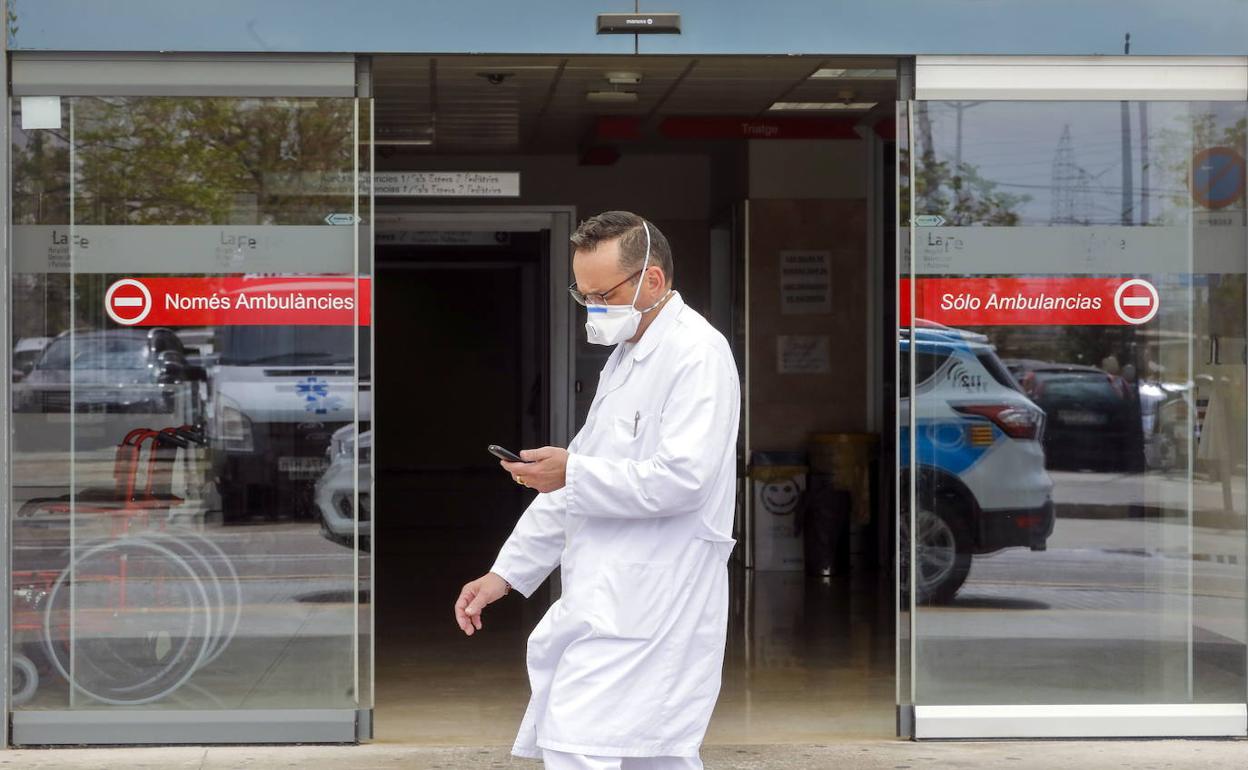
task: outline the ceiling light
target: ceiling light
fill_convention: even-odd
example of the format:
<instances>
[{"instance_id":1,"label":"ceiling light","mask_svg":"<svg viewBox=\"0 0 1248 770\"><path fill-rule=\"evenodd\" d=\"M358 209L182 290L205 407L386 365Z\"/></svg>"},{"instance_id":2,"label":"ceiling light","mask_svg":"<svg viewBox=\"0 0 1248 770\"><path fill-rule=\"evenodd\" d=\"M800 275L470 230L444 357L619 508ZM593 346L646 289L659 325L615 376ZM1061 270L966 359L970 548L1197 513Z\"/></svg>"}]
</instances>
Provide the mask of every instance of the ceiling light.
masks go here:
<instances>
[{"instance_id":1,"label":"ceiling light","mask_svg":"<svg viewBox=\"0 0 1248 770\"><path fill-rule=\"evenodd\" d=\"M597 90L587 92L586 97L587 101L597 103L630 104L638 102L638 95L636 91Z\"/></svg>"},{"instance_id":2,"label":"ceiling light","mask_svg":"<svg viewBox=\"0 0 1248 770\"><path fill-rule=\"evenodd\" d=\"M371 143L377 146L430 146L434 143L432 139L392 139L378 138ZM368 141L362 141L361 144L368 144Z\"/></svg>"},{"instance_id":3,"label":"ceiling light","mask_svg":"<svg viewBox=\"0 0 1248 770\"><path fill-rule=\"evenodd\" d=\"M618 71L616 72L609 72L604 75L607 82L612 85L638 85L641 81L641 74L634 72Z\"/></svg>"},{"instance_id":4,"label":"ceiling light","mask_svg":"<svg viewBox=\"0 0 1248 770\"><path fill-rule=\"evenodd\" d=\"M875 106L877 102L777 102L768 107L769 111L861 111L868 110Z\"/></svg>"},{"instance_id":5,"label":"ceiling light","mask_svg":"<svg viewBox=\"0 0 1248 770\"><path fill-rule=\"evenodd\" d=\"M897 76L894 70L886 68L821 68L811 75L809 79L893 79Z\"/></svg>"}]
</instances>

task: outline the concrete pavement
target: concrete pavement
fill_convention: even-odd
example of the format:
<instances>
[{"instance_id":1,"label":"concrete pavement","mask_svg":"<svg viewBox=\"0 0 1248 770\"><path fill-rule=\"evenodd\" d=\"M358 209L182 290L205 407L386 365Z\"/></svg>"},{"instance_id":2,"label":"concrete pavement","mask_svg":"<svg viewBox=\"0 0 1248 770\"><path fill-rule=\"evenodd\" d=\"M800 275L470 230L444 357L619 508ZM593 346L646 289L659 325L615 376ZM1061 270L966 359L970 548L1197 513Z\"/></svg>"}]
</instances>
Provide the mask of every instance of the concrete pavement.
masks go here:
<instances>
[{"instance_id":1,"label":"concrete pavement","mask_svg":"<svg viewBox=\"0 0 1248 770\"><path fill-rule=\"evenodd\" d=\"M896 740L811 745L712 745L702 751L707 770L814 770L833 767L838 770L932 768L1009 768L1013 770L1054 770L1058 768L1128 768L1136 770L1155 768L1231 768L1248 766L1248 741L1129 741L967 742L916 743ZM372 744L363 746L205 747L28 750L0 752L0 766L27 770L119 768L130 770L267 770L271 768L316 768L320 770L380 770L387 767L408 770L540 770L540 763L509 757L506 747L431 747L395 744Z\"/></svg>"}]
</instances>

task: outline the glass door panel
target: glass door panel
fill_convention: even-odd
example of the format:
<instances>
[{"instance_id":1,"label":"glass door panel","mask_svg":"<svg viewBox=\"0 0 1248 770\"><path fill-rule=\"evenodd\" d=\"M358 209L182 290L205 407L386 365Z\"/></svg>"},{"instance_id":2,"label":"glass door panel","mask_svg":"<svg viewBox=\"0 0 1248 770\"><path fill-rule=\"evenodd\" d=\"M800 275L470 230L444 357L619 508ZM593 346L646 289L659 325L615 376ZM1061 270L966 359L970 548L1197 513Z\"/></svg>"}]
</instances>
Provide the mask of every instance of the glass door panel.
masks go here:
<instances>
[{"instance_id":1,"label":"glass door panel","mask_svg":"<svg viewBox=\"0 0 1248 770\"><path fill-rule=\"evenodd\" d=\"M242 715L287 711L287 723L312 710L352 715L371 706L367 556L368 496L358 485L368 475L369 367L369 193L360 180L369 173L369 102L351 98L76 97L60 99L60 121L23 125L21 100L16 101L13 129L14 262L12 291L17 349L30 357L13 386L13 562L15 573L14 650L30 664L31 684L15 701L15 739L32 713L126 709L137 726L152 712L238 711ZM180 740L139 732L123 742ZM188 728L178 734L209 741L214 736Z\"/></svg>"},{"instance_id":2,"label":"glass door panel","mask_svg":"<svg viewBox=\"0 0 1248 770\"><path fill-rule=\"evenodd\" d=\"M908 224L913 257L901 255L901 358L903 609L909 609L912 696L922 720L922 707L1054 707L1058 719L1072 707L1119 709L1145 705L1232 704L1227 714L1242 714L1245 700L1245 389L1246 341L1244 157L1248 106L1241 102L918 101L909 104Z\"/></svg>"}]
</instances>

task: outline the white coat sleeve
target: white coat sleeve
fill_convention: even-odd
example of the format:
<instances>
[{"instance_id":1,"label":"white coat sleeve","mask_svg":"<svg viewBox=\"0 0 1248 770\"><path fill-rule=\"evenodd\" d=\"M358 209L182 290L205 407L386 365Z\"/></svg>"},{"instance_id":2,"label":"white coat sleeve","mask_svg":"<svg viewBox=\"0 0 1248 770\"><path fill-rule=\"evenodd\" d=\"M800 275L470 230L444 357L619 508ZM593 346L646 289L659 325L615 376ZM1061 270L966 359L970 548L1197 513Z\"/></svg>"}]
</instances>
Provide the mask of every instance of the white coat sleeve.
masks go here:
<instances>
[{"instance_id":1,"label":"white coat sleeve","mask_svg":"<svg viewBox=\"0 0 1248 770\"><path fill-rule=\"evenodd\" d=\"M521 516L489 571L500 576L528 599L559 563L565 543L566 491L561 489L550 493L539 494ZM569 445L570 452L579 444L579 432Z\"/></svg>"},{"instance_id":2,"label":"white coat sleeve","mask_svg":"<svg viewBox=\"0 0 1248 770\"><path fill-rule=\"evenodd\" d=\"M521 516L489 571L498 575L527 598L536 590L559 562L565 542L565 494L563 489L537 496Z\"/></svg>"},{"instance_id":3,"label":"white coat sleeve","mask_svg":"<svg viewBox=\"0 0 1248 770\"><path fill-rule=\"evenodd\" d=\"M568 515L615 518L648 518L688 514L700 511L712 490L711 481L723 466L725 453L736 451L733 445L739 412L739 387L736 370L718 352L708 348L684 360L659 416L659 442L654 456L640 461L569 454L564 488Z\"/></svg>"}]
</instances>

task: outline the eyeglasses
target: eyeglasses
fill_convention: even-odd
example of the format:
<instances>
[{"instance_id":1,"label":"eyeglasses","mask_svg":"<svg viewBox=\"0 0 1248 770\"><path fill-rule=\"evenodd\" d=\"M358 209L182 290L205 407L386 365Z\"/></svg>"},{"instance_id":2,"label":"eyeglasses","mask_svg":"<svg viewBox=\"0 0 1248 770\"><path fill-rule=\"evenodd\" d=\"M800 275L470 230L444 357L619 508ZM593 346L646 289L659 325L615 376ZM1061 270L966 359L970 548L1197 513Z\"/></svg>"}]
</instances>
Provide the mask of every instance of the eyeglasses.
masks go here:
<instances>
[{"instance_id":1,"label":"eyeglasses","mask_svg":"<svg viewBox=\"0 0 1248 770\"><path fill-rule=\"evenodd\" d=\"M575 283L571 284L567 289L575 301L582 306L595 305L604 305L608 304L607 299L616 289L640 275L644 271L638 270L618 283L614 286L602 292L585 294L579 291Z\"/></svg>"}]
</instances>

